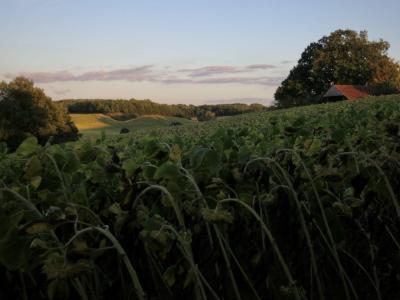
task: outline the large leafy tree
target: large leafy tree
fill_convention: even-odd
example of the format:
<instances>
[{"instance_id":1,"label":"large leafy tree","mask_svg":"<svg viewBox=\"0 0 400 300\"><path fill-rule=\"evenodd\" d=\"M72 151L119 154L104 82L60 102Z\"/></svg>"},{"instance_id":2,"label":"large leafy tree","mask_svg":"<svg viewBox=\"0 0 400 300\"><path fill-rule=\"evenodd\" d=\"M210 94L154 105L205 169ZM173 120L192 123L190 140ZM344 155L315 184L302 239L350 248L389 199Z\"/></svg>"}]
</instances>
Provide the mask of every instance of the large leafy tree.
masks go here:
<instances>
[{"instance_id":1,"label":"large leafy tree","mask_svg":"<svg viewBox=\"0 0 400 300\"><path fill-rule=\"evenodd\" d=\"M375 41L369 41L368 36L366 31L357 32L350 30L338 30L322 38L317 42L311 43L302 53L297 65L291 70L289 75L278 88L275 94L275 98L279 106L289 106L313 103L317 102L325 91L333 84L348 84L367 85L376 93L391 93L400 89L400 65L388 56L389 43L383 40Z\"/></svg>"},{"instance_id":2,"label":"large leafy tree","mask_svg":"<svg viewBox=\"0 0 400 300\"><path fill-rule=\"evenodd\" d=\"M53 103L50 98L46 96L43 90L34 86L33 82L23 77L18 77L9 83L3 82L0 83L0 142L5 141L11 148L15 148L24 139L29 135L33 135L37 137L41 143L45 143L51 136L54 142L62 142L72 140L76 140L78 136L78 131L64 107Z\"/></svg>"}]
</instances>

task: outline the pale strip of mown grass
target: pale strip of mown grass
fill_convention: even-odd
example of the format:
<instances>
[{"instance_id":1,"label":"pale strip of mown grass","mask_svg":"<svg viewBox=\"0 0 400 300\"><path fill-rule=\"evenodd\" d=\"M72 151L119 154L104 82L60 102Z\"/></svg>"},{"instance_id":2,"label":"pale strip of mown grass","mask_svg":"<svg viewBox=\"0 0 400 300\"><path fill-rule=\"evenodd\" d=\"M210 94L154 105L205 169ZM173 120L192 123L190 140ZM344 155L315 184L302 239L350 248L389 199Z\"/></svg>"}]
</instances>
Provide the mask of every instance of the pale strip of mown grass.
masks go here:
<instances>
[{"instance_id":1,"label":"pale strip of mown grass","mask_svg":"<svg viewBox=\"0 0 400 300\"><path fill-rule=\"evenodd\" d=\"M102 128L111 126L118 123L119 122L103 114L95 113L93 114L70 114L72 120L78 128L81 132L81 130L100 129Z\"/></svg>"}]
</instances>

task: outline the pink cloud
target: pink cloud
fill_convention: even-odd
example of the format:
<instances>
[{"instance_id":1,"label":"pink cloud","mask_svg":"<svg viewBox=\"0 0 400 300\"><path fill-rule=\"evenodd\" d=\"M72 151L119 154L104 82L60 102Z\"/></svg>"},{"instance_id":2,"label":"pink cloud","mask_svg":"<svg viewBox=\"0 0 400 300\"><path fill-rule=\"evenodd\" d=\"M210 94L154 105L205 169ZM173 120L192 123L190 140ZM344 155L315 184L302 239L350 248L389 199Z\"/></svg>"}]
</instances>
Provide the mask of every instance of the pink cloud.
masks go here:
<instances>
[{"instance_id":1,"label":"pink cloud","mask_svg":"<svg viewBox=\"0 0 400 300\"><path fill-rule=\"evenodd\" d=\"M146 65L140 67L123 69L119 69L108 71L96 71L86 72L79 75L75 75L67 71L53 72L24 72L17 74L23 76L24 76L38 83L64 82L65 81L114 81L118 80L135 81L155 80L156 76L152 69L154 67L150 65ZM15 77L15 74L6 74L6 78L11 78Z\"/></svg>"},{"instance_id":2,"label":"pink cloud","mask_svg":"<svg viewBox=\"0 0 400 300\"><path fill-rule=\"evenodd\" d=\"M193 77L200 77L214 75L218 74L237 73L246 72L246 70L243 70L233 66L207 66L205 67L193 69L188 69L178 70L181 72L189 72L188 76Z\"/></svg>"},{"instance_id":3,"label":"pink cloud","mask_svg":"<svg viewBox=\"0 0 400 300\"><path fill-rule=\"evenodd\" d=\"M279 85L284 78L280 76L276 77L273 76L269 77L221 77L217 78L211 77L199 80L180 78L170 78L161 80L161 82L168 84L236 84L251 84L258 85L275 86Z\"/></svg>"},{"instance_id":4,"label":"pink cloud","mask_svg":"<svg viewBox=\"0 0 400 300\"><path fill-rule=\"evenodd\" d=\"M277 68L277 66L270 64L252 64L254 65L249 65L245 68L253 70L261 69L263 70L268 69L272 69Z\"/></svg>"},{"instance_id":5,"label":"pink cloud","mask_svg":"<svg viewBox=\"0 0 400 300\"><path fill-rule=\"evenodd\" d=\"M109 70L99 70L86 72L79 74L74 74L68 71L48 72L23 72L18 74L31 79L37 83L45 83L74 81L122 81L140 82L144 81L159 82L168 84L247 84L273 86L278 86L283 79L283 76L239 76L235 77L231 76L223 76L224 74L245 73L253 72L254 70L263 69L274 68L274 65L256 64L245 67L223 66L209 66L195 69L173 70L166 72L165 70L157 69L152 65L145 65L133 68L128 68ZM15 74L6 74L6 78L12 78L16 76Z\"/></svg>"}]
</instances>

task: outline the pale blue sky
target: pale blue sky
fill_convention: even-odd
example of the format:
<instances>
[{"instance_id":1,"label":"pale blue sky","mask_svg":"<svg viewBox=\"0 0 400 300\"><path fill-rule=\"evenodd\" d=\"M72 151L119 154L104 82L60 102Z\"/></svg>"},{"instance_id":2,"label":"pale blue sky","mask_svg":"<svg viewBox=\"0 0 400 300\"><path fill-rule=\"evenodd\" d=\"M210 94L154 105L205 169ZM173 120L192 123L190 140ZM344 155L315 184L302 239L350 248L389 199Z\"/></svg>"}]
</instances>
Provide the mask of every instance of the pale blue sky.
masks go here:
<instances>
[{"instance_id":1,"label":"pale blue sky","mask_svg":"<svg viewBox=\"0 0 400 300\"><path fill-rule=\"evenodd\" d=\"M149 98L159 102L178 103L207 103L245 101L266 103L271 99L278 84L285 76L308 44L339 28L348 28L356 30L368 30L370 39L383 38L391 43L390 55L400 61L400 1L390 0L377 1L367 0L306 1L208 0L129 0L0 0L0 79L9 80L14 75L23 73L32 76L37 82L54 99L75 98Z\"/></svg>"}]
</instances>

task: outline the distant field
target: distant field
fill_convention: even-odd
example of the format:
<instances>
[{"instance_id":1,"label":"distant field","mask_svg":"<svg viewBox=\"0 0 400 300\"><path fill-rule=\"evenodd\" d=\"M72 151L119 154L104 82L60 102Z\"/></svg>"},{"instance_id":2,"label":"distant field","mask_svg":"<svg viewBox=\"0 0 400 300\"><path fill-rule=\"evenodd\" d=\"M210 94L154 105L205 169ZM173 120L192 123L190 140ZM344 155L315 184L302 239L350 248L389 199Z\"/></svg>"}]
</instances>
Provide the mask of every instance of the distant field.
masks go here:
<instances>
[{"instance_id":1,"label":"distant field","mask_svg":"<svg viewBox=\"0 0 400 300\"><path fill-rule=\"evenodd\" d=\"M175 117L170 117L155 115L142 116L135 119L124 121L119 121L103 114L71 114L72 119L80 132L84 137L99 136L104 129L106 135L115 135L120 133L121 128L127 128L131 131L153 127L165 127L170 126L174 122L178 122L186 125L194 122L187 119Z\"/></svg>"}]
</instances>

